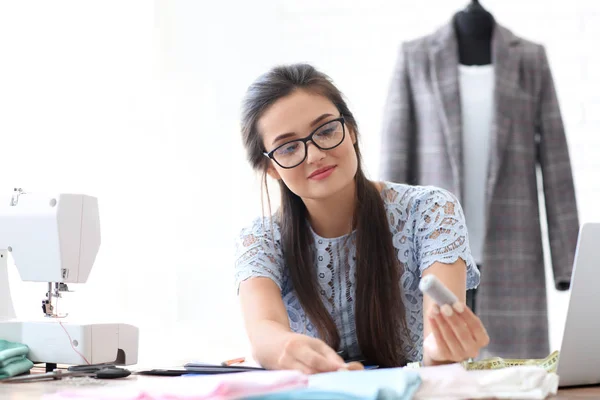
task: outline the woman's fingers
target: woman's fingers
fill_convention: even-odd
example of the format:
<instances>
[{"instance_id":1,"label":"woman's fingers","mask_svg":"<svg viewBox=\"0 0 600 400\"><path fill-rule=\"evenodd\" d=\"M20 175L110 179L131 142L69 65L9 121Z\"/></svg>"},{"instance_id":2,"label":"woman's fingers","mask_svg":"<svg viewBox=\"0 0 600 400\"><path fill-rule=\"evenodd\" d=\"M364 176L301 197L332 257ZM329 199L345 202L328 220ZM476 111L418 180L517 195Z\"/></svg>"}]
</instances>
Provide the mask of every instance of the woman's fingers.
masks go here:
<instances>
[{"instance_id":1,"label":"woman's fingers","mask_svg":"<svg viewBox=\"0 0 600 400\"><path fill-rule=\"evenodd\" d=\"M324 342L320 340L316 342L314 347L316 351L325 357L328 361L329 367L330 365L331 370L335 370L346 367L346 364L342 357L329 346Z\"/></svg>"},{"instance_id":2,"label":"woman's fingers","mask_svg":"<svg viewBox=\"0 0 600 400\"><path fill-rule=\"evenodd\" d=\"M463 316L466 312L466 307L461 303L457 303L452 307L446 305L442 307L444 316L452 330L460 345L460 349L457 349L464 358L473 358L477 356L479 348L474 336L465 320Z\"/></svg>"},{"instance_id":3,"label":"woman's fingers","mask_svg":"<svg viewBox=\"0 0 600 400\"><path fill-rule=\"evenodd\" d=\"M301 353L297 354L297 360L312 370L318 372L326 372L335 371L341 367L344 364L342 360L341 365L331 360L311 347L305 347Z\"/></svg>"},{"instance_id":4,"label":"woman's fingers","mask_svg":"<svg viewBox=\"0 0 600 400\"><path fill-rule=\"evenodd\" d=\"M321 340L302 335L292 334L287 342L278 362L281 369L295 369L308 374L311 373L335 371L342 367L345 367L345 363L326 343Z\"/></svg>"},{"instance_id":5,"label":"woman's fingers","mask_svg":"<svg viewBox=\"0 0 600 400\"><path fill-rule=\"evenodd\" d=\"M479 318L467 307L462 306L464 307L464 311L461 316L468 327L468 329L472 335L474 340L479 348L486 347L489 343L489 337L487 332L483 324Z\"/></svg>"},{"instance_id":6,"label":"woman's fingers","mask_svg":"<svg viewBox=\"0 0 600 400\"><path fill-rule=\"evenodd\" d=\"M449 305L440 306L440 313L436 319L444 340L452 356L452 361L460 361L463 357L464 351L461 342L455 333L452 325L456 323L455 320L456 318L452 309Z\"/></svg>"},{"instance_id":7,"label":"woman's fingers","mask_svg":"<svg viewBox=\"0 0 600 400\"><path fill-rule=\"evenodd\" d=\"M441 307L435 305L432 310L430 317L432 332L436 340L437 349L437 353L436 357L442 357L449 361L463 361L468 358L473 358L477 356L481 348L487 346L489 342L489 338L485 329L479 318L473 314L471 310L462 303L457 302L453 306L445 305Z\"/></svg>"},{"instance_id":8,"label":"woman's fingers","mask_svg":"<svg viewBox=\"0 0 600 400\"><path fill-rule=\"evenodd\" d=\"M431 327L433 335L434 336L437 349L437 353L438 360L453 360L453 352L450 347L449 343L446 339L446 335L448 331L448 327L446 321L445 323L444 318L440 313L440 308L436 305L432 308L432 313L430 317Z\"/></svg>"},{"instance_id":9,"label":"woman's fingers","mask_svg":"<svg viewBox=\"0 0 600 400\"><path fill-rule=\"evenodd\" d=\"M314 370L306 365L299 361L294 361L289 367L289 369L300 371L302 373L308 375L314 374L320 372L315 370Z\"/></svg>"}]
</instances>

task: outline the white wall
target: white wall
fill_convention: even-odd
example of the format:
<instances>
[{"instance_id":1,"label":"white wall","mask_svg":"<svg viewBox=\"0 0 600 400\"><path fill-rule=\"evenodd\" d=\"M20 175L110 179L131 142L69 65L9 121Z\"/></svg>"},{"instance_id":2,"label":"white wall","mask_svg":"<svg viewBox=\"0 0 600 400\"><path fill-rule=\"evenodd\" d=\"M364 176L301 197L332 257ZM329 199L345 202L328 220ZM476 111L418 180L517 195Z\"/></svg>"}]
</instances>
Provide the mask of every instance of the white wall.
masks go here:
<instances>
[{"instance_id":1,"label":"white wall","mask_svg":"<svg viewBox=\"0 0 600 400\"><path fill-rule=\"evenodd\" d=\"M308 61L330 75L345 93L361 127L363 152L371 175L377 177L378 135L388 83L399 42L428 33L447 22L467 1L450 0L422 1L394 0L217 1L108 1L0 2L0 127L2 146L0 189L10 191L15 185L31 191L79 191L100 197L103 244L90 280L65 299L73 316L131 321L142 327L141 363L178 363L192 359L214 359L241 354L246 347L232 281L232 239L241 226L260 213L259 185L245 161L239 133L238 116L240 100L251 81L276 63ZM598 152L600 120L600 56L594 51L600 32L600 4L594 1L508 1L490 0L481 2L499 21L519 35L546 44L565 120L574 169L581 221L600 220L600 209L594 207L594 196L600 189ZM10 274L18 313L23 317L38 315L44 284L20 283L13 267ZM549 289L552 348L559 347L568 295Z\"/></svg>"}]
</instances>

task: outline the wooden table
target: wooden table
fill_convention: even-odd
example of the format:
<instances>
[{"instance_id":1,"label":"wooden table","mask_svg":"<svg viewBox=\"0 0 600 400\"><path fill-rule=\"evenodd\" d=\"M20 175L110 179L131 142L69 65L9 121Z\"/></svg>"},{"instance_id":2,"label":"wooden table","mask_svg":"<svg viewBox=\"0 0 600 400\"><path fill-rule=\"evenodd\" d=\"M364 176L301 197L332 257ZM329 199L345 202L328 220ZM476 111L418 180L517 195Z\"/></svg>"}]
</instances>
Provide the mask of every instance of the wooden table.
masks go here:
<instances>
[{"instance_id":1,"label":"wooden table","mask_svg":"<svg viewBox=\"0 0 600 400\"><path fill-rule=\"evenodd\" d=\"M42 382L12 384L0 384L0 400L36 400L41 398L46 394L52 394L64 390L78 388L65 381L48 381ZM88 379L89 383L80 387L92 390L95 388L121 385L125 386L138 383L139 380L164 380L168 381L170 377L157 377L133 375L129 377L113 380L99 380L95 382ZM578 399L600 399L600 386L588 387L565 389L561 389L557 395L549 398L555 400Z\"/></svg>"},{"instance_id":2,"label":"wooden table","mask_svg":"<svg viewBox=\"0 0 600 400\"><path fill-rule=\"evenodd\" d=\"M561 399L559 400L568 399L600 399L600 386L596 386L592 387L586 387L567 389L560 389L556 396L550 397L553 399Z\"/></svg>"}]
</instances>

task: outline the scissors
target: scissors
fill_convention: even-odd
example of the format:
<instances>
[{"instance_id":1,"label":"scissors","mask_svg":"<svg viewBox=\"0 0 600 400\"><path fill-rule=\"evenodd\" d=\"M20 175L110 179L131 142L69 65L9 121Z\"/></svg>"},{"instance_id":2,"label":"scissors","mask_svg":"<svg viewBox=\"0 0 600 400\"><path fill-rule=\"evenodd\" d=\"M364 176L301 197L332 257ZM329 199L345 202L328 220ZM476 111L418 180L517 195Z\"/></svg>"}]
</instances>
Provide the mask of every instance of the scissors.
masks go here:
<instances>
[{"instance_id":1,"label":"scissors","mask_svg":"<svg viewBox=\"0 0 600 400\"><path fill-rule=\"evenodd\" d=\"M51 372L43 374L33 374L2 379L1 378L0 383L14 383L33 382L49 380L60 380L67 377L90 377L98 379L110 379L123 378L128 376L132 373L127 369L119 368L113 365L100 365L96 366L81 366L71 367L66 371L59 369L55 369Z\"/></svg>"}]
</instances>

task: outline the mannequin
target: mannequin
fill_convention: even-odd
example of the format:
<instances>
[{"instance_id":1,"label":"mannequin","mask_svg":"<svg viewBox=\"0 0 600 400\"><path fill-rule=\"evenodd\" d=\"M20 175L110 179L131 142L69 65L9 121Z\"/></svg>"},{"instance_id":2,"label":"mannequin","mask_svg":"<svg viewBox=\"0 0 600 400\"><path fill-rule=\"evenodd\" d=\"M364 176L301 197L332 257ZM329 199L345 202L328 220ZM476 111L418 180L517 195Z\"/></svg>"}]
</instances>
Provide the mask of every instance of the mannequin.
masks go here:
<instances>
[{"instance_id":1,"label":"mannequin","mask_svg":"<svg viewBox=\"0 0 600 400\"><path fill-rule=\"evenodd\" d=\"M483 243L485 235L485 218L483 214L485 200L481 193L485 190L486 170L493 111L493 80L494 73L492 63L492 37L495 24L493 16L481 6L478 0L473 0L465 9L455 14L453 24L458 44L459 72L459 80L461 96L461 120L463 129L461 133L463 146L462 157L465 173L463 177L466 183L464 205L468 224L473 234L473 252L479 268L482 273ZM478 288L467 292L467 305L476 313L476 300Z\"/></svg>"},{"instance_id":2,"label":"mannequin","mask_svg":"<svg viewBox=\"0 0 600 400\"><path fill-rule=\"evenodd\" d=\"M458 39L459 57L460 64L465 65L487 65L492 63L491 46L491 41L495 23L493 16L481 6L478 0L472 0L470 4L463 10L455 14L453 21L454 28Z\"/></svg>"}]
</instances>

